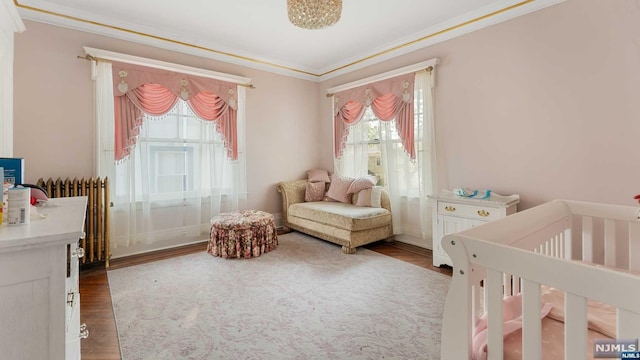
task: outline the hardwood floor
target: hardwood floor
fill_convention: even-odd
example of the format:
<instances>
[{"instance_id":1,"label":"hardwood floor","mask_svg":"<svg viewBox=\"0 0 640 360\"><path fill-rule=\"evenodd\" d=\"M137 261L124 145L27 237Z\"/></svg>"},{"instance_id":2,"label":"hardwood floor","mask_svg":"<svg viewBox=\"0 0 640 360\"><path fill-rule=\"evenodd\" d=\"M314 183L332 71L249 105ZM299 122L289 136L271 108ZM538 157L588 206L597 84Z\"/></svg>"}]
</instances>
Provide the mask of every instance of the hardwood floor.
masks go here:
<instances>
[{"instance_id":1,"label":"hardwood floor","mask_svg":"<svg viewBox=\"0 0 640 360\"><path fill-rule=\"evenodd\" d=\"M106 360L121 359L115 321L113 314L107 272L103 268L95 266L81 269L80 276L81 311L81 321L85 323L90 332L90 337L81 341L81 355L83 360ZM430 250L399 242L389 242L381 241L364 246L370 250L405 261L424 268L445 274L451 275L452 271L450 267L438 268L432 266L432 254ZM110 270L188 254L206 250L206 242L173 249L165 250L147 254L112 260L110 266Z\"/></svg>"}]
</instances>

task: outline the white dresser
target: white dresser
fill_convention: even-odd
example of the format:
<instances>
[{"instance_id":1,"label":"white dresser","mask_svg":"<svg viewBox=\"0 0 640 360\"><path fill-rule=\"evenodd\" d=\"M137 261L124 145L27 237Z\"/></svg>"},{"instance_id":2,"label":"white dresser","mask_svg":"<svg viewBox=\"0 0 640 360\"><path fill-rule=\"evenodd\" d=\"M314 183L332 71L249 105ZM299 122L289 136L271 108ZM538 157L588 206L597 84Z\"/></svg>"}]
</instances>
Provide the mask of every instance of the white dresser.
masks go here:
<instances>
[{"instance_id":1,"label":"white dresser","mask_svg":"<svg viewBox=\"0 0 640 360\"><path fill-rule=\"evenodd\" d=\"M485 195L485 192L480 192L473 198L458 196L449 190L444 190L438 196L430 197L434 201L433 216L433 238L432 242L433 252L433 265L436 266L446 265L453 266L451 259L444 250L441 243L443 237L448 234L457 232L507 216L516 212L519 201L519 195L504 196L492 193L490 197L486 199L479 199Z\"/></svg>"},{"instance_id":2,"label":"white dresser","mask_svg":"<svg viewBox=\"0 0 640 360\"><path fill-rule=\"evenodd\" d=\"M80 339L88 334L87 330L80 325L80 298L78 288L78 258L83 255L82 249L78 247L78 239L84 236L84 228L87 200L86 196L50 199L48 206L39 208L39 212L47 216L43 218L31 218L30 224L17 226L8 226L4 222L0 228L0 358L16 360L47 359L80 359Z\"/></svg>"}]
</instances>

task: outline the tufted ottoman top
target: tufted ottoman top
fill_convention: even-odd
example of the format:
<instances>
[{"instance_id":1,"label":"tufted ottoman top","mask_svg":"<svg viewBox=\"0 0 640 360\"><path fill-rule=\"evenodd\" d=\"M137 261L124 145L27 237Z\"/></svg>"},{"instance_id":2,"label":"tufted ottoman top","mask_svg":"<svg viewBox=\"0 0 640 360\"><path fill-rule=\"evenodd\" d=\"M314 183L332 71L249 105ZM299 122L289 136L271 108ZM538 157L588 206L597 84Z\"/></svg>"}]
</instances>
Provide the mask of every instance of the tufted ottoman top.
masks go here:
<instances>
[{"instance_id":1,"label":"tufted ottoman top","mask_svg":"<svg viewBox=\"0 0 640 360\"><path fill-rule=\"evenodd\" d=\"M243 211L223 213L215 216L211 219L211 225L218 229L248 229L254 226L266 226L273 223L274 219L273 215L267 212L254 210L241 210Z\"/></svg>"}]
</instances>

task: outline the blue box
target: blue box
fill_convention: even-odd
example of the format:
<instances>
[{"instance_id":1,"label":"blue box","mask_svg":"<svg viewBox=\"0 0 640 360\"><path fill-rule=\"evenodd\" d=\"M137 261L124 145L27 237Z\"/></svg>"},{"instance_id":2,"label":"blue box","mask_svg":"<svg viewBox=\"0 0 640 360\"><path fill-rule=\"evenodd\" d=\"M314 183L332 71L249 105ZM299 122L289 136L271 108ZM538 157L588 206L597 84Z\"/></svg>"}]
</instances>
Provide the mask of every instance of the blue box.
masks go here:
<instances>
[{"instance_id":1,"label":"blue box","mask_svg":"<svg viewBox=\"0 0 640 360\"><path fill-rule=\"evenodd\" d=\"M0 158L0 168L4 168L4 181L10 183L14 185L22 184L24 180L24 158Z\"/></svg>"}]
</instances>

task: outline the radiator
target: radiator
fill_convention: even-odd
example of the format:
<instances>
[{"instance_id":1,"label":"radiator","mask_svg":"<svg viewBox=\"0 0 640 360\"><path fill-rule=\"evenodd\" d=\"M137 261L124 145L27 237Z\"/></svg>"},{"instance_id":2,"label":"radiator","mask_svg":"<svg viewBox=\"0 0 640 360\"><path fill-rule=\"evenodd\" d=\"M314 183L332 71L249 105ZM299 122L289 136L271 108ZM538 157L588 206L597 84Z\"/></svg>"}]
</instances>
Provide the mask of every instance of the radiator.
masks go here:
<instances>
[{"instance_id":1,"label":"radiator","mask_svg":"<svg viewBox=\"0 0 640 360\"><path fill-rule=\"evenodd\" d=\"M68 178L62 181L59 177L56 181L50 178L45 181L42 178L38 180L37 185L46 189L49 198L84 196L88 196L87 207L87 211L85 219L85 230L86 236L80 239L80 246L85 250L85 256L80 259L80 264L83 265L104 263L105 268L109 268L109 260L111 256L110 245L110 218L109 209L111 204L109 195L108 176L103 179L99 178L84 179L79 180L75 178L71 180Z\"/></svg>"}]
</instances>

